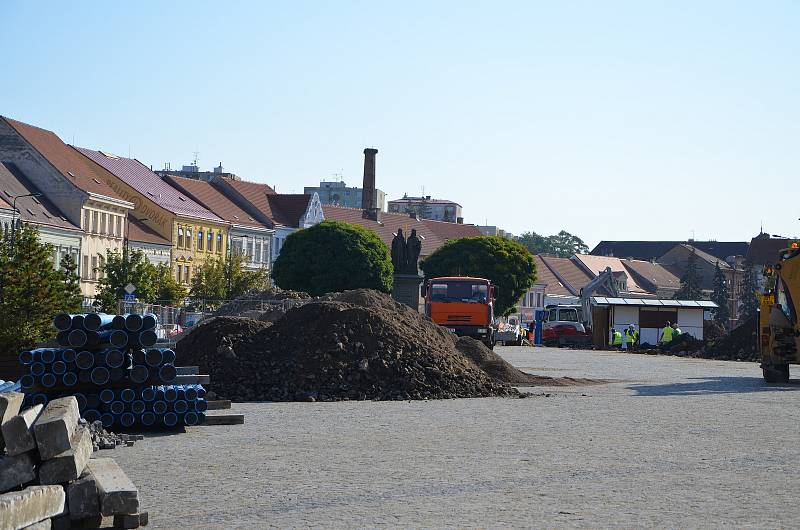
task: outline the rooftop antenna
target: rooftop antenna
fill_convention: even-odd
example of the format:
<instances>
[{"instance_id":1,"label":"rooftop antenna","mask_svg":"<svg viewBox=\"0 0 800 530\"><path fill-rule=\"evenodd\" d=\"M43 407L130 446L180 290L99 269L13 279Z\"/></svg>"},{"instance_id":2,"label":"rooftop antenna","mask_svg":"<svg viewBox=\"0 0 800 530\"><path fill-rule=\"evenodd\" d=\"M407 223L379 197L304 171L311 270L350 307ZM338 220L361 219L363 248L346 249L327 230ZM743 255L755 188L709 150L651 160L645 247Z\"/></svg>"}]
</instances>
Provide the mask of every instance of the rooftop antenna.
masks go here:
<instances>
[{"instance_id":1,"label":"rooftop antenna","mask_svg":"<svg viewBox=\"0 0 800 530\"><path fill-rule=\"evenodd\" d=\"M194 151L193 153L194 155L194 159L192 165L197 166L198 162L198 157L199 153L198 151Z\"/></svg>"}]
</instances>

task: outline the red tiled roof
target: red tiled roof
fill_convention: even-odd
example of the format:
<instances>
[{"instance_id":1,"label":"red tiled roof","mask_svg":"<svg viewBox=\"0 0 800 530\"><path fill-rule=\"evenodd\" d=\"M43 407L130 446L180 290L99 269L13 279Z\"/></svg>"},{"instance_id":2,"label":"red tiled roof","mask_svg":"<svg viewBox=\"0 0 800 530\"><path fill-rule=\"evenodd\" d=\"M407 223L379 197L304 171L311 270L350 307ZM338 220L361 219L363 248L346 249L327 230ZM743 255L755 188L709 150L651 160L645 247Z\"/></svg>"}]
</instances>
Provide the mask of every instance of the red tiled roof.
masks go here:
<instances>
[{"instance_id":1,"label":"red tiled roof","mask_svg":"<svg viewBox=\"0 0 800 530\"><path fill-rule=\"evenodd\" d=\"M60 172L68 181L73 183L76 187L85 191L112 198L120 199L109 185L105 183L106 169L87 159L74 149L67 145L53 132L5 117L1 117Z\"/></svg>"},{"instance_id":2,"label":"red tiled roof","mask_svg":"<svg viewBox=\"0 0 800 530\"><path fill-rule=\"evenodd\" d=\"M267 199L271 213L271 218L275 222L286 226L299 227L299 222L301 218L306 212L312 196L304 194L266 194Z\"/></svg>"},{"instance_id":3,"label":"red tiled roof","mask_svg":"<svg viewBox=\"0 0 800 530\"><path fill-rule=\"evenodd\" d=\"M259 212L274 222L274 215L267 197L276 193L269 185L253 182L228 179L220 179L211 183L212 185L228 196L231 189L240 196Z\"/></svg>"},{"instance_id":4,"label":"red tiled roof","mask_svg":"<svg viewBox=\"0 0 800 530\"><path fill-rule=\"evenodd\" d=\"M648 261L623 259L621 263L634 275L636 275L637 283L645 282L647 289L680 289L680 279L675 275L660 264Z\"/></svg>"},{"instance_id":5,"label":"red tiled roof","mask_svg":"<svg viewBox=\"0 0 800 530\"><path fill-rule=\"evenodd\" d=\"M475 225L469 224L463 224L440 221L424 219L422 221L430 230L438 235L442 239L446 241L451 239L455 239L467 237L475 237L483 235Z\"/></svg>"},{"instance_id":6,"label":"red tiled roof","mask_svg":"<svg viewBox=\"0 0 800 530\"><path fill-rule=\"evenodd\" d=\"M392 240L397 232L398 228L402 228L405 236L410 235L412 229L416 229L417 233L422 238L421 256L428 256L444 244L445 240L432 231L425 223L406 214L380 212L380 223L363 217L363 210L352 208L322 204L323 212L326 220L341 221L364 227L376 233L390 249Z\"/></svg>"},{"instance_id":7,"label":"red tiled roof","mask_svg":"<svg viewBox=\"0 0 800 530\"><path fill-rule=\"evenodd\" d=\"M0 198L0 208L7 209L11 209L12 207L12 205L4 200L1 196Z\"/></svg>"},{"instance_id":8,"label":"red tiled roof","mask_svg":"<svg viewBox=\"0 0 800 530\"><path fill-rule=\"evenodd\" d=\"M551 270L547 266L539 255L535 255L534 259L536 263L537 278L535 283L545 285L545 293L551 295L573 296L574 295L568 288L563 285Z\"/></svg>"},{"instance_id":9,"label":"red tiled roof","mask_svg":"<svg viewBox=\"0 0 800 530\"><path fill-rule=\"evenodd\" d=\"M637 283L635 278L630 275L623 265L621 258L602 256L598 256L587 254L576 254L571 258L582 264L586 269L592 273L592 278L594 278L607 268L611 268L612 272L618 273L622 272L629 276L627 283L629 293L635 293L642 294L648 292L644 288Z\"/></svg>"},{"instance_id":10,"label":"red tiled roof","mask_svg":"<svg viewBox=\"0 0 800 530\"><path fill-rule=\"evenodd\" d=\"M20 197L18 196L40 192L24 175L14 163L2 162L0 166L0 203L10 209L15 205L19 218L24 222L34 224L78 231L81 229L69 222L58 208L43 195L38 197ZM18 197L15 203L14 196Z\"/></svg>"},{"instance_id":11,"label":"red tiled roof","mask_svg":"<svg viewBox=\"0 0 800 530\"><path fill-rule=\"evenodd\" d=\"M128 239L131 241L171 246L171 242L157 233L151 228L130 215L128 217Z\"/></svg>"},{"instance_id":12,"label":"red tiled roof","mask_svg":"<svg viewBox=\"0 0 800 530\"><path fill-rule=\"evenodd\" d=\"M165 182L148 168L137 160L118 156L103 152L79 147L74 147L79 152L101 166L134 189L147 197L159 206L177 215L215 221L221 221L219 217L190 198L185 196L173 187Z\"/></svg>"},{"instance_id":13,"label":"red tiled roof","mask_svg":"<svg viewBox=\"0 0 800 530\"><path fill-rule=\"evenodd\" d=\"M169 184L186 194L219 217L231 223L260 228L268 228L250 215L209 182L197 179L169 175L164 177L164 182Z\"/></svg>"},{"instance_id":14,"label":"red tiled roof","mask_svg":"<svg viewBox=\"0 0 800 530\"><path fill-rule=\"evenodd\" d=\"M540 255L540 259L550 268L554 275L563 279L566 283L564 286L575 296L579 295L580 289L586 286L592 279L588 274L569 258L562 258L550 256Z\"/></svg>"}]
</instances>

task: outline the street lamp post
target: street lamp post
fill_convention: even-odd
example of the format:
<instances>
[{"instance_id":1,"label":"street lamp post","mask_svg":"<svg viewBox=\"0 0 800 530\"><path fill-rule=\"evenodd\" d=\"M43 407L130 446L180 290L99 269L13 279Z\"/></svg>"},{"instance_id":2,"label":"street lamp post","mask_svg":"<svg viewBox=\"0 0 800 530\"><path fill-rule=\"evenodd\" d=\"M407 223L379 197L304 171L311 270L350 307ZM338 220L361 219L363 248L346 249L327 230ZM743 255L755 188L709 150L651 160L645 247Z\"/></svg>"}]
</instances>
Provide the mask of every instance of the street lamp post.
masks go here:
<instances>
[{"instance_id":1,"label":"street lamp post","mask_svg":"<svg viewBox=\"0 0 800 530\"><path fill-rule=\"evenodd\" d=\"M16 200L20 198L29 197L39 197L43 194L39 193L28 193L14 196L12 203L12 235L11 239L12 243L12 253L15 246L16 217L18 211L16 207Z\"/></svg>"}]
</instances>

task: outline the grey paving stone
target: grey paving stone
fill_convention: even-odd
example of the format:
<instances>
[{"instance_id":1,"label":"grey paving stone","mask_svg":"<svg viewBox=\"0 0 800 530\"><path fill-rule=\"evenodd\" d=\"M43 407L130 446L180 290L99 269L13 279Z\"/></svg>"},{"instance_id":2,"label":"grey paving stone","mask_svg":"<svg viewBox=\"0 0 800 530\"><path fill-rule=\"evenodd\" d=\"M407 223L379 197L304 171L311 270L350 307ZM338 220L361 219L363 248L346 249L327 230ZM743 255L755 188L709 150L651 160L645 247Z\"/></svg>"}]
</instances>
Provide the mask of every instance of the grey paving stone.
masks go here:
<instances>
[{"instance_id":1,"label":"grey paving stone","mask_svg":"<svg viewBox=\"0 0 800 530\"><path fill-rule=\"evenodd\" d=\"M62 486L32 486L20 491L12 492L0 495L0 530L17 530L60 514L64 511L65 503L65 493Z\"/></svg>"},{"instance_id":2,"label":"grey paving stone","mask_svg":"<svg viewBox=\"0 0 800 530\"><path fill-rule=\"evenodd\" d=\"M133 514L139 511L138 489L113 459L109 458L92 458L87 465L87 469L95 479L99 495L101 514L105 516L120 514Z\"/></svg>"},{"instance_id":3,"label":"grey paving stone","mask_svg":"<svg viewBox=\"0 0 800 530\"><path fill-rule=\"evenodd\" d=\"M36 441L32 430L32 426L40 414L43 409L43 405L39 404L29 408L10 418L0 426L0 430L6 443L6 449L9 455L16 455L36 449Z\"/></svg>"},{"instance_id":4,"label":"grey paving stone","mask_svg":"<svg viewBox=\"0 0 800 530\"><path fill-rule=\"evenodd\" d=\"M77 400L72 395L50 401L34 424L33 429L41 459L46 460L66 451L70 448L70 441L80 418Z\"/></svg>"},{"instance_id":5,"label":"grey paving stone","mask_svg":"<svg viewBox=\"0 0 800 530\"><path fill-rule=\"evenodd\" d=\"M39 484L61 484L79 478L92 454L93 450L90 431L83 427L79 427L74 433L71 442L71 448L43 462L39 468Z\"/></svg>"},{"instance_id":6,"label":"grey paving stone","mask_svg":"<svg viewBox=\"0 0 800 530\"><path fill-rule=\"evenodd\" d=\"M70 518L75 519L82 519L88 517L95 517L100 515L99 496L96 481L89 470L85 470L80 478L67 486L67 498L69 509Z\"/></svg>"},{"instance_id":7,"label":"grey paving stone","mask_svg":"<svg viewBox=\"0 0 800 530\"><path fill-rule=\"evenodd\" d=\"M35 468L36 461L34 452L30 452L12 456L0 456L0 493L4 492L35 480L37 476Z\"/></svg>"}]
</instances>

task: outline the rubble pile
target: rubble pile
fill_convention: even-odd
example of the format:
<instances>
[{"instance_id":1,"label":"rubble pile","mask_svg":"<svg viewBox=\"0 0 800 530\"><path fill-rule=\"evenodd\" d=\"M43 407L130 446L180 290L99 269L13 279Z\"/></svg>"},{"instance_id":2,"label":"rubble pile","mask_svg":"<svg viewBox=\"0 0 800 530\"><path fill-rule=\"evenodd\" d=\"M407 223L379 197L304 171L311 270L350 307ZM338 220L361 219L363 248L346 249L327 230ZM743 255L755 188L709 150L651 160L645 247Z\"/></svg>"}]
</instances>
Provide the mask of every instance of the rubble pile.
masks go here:
<instances>
[{"instance_id":1,"label":"rubble pile","mask_svg":"<svg viewBox=\"0 0 800 530\"><path fill-rule=\"evenodd\" d=\"M204 370L213 373L213 389L217 394L236 401L302 401L435 399L463 397L518 396L519 392L508 384L492 377L456 348L456 337L417 312L381 293L366 289L330 295L289 310L284 318L271 325L249 322L224 321L214 326L201 326L179 342L177 348L180 361L185 364L206 362ZM224 339L220 331L225 325L234 330L235 337Z\"/></svg>"},{"instance_id":2,"label":"rubble pile","mask_svg":"<svg viewBox=\"0 0 800 530\"><path fill-rule=\"evenodd\" d=\"M276 288L263 290L253 289L245 293L239 297L221 306L214 314L216 316L247 316L250 318L258 319L253 312L271 312L276 309L281 312L285 312L284 308L288 308L292 306L292 302L310 299L310 297L307 293L295 291L283 290Z\"/></svg>"},{"instance_id":3,"label":"rubble pile","mask_svg":"<svg viewBox=\"0 0 800 530\"><path fill-rule=\"evenodd\" d=\"M26 528L34 524L36 528L100 527L104 517L114 517L114 527L133 528L147 524L147 513L139 511L138 490L112 458L91 458L93 451L93 428L96 434L105 431L80 421L78 403L74 396L50 400L46 406L39 404L23 410L24 395L16 392L2 392L0 398L0 528Z\"/></svg>"},{"instance_id":4,"label":"rubble pile","mask_svg":"<svg viewBox=\"0 0 800 530\"><path fill-rule=\"evenodd\" d=\"M753 316L731 331L731 332L720 339L709 344L705 352L707 357L717 359L722 359L756 361L760 360L760 354L758 346L758 316Z\"/></svg>"}]
</instances>

